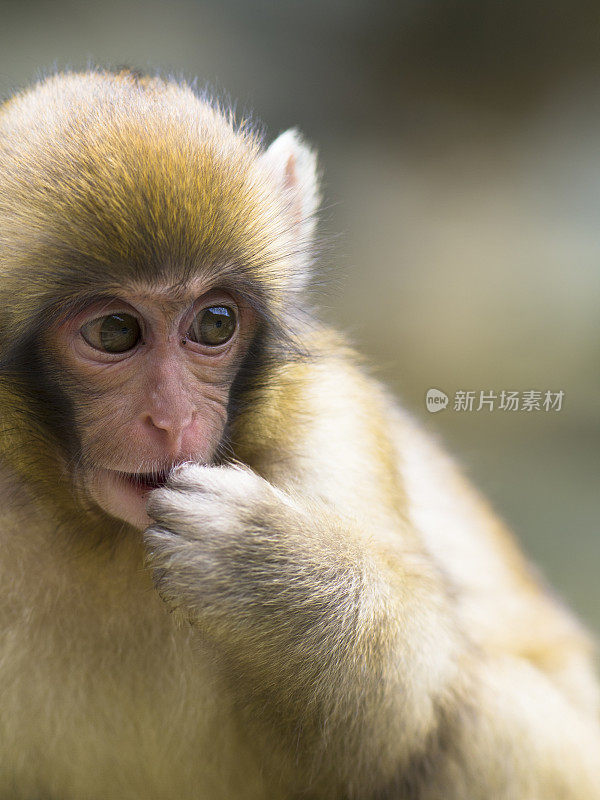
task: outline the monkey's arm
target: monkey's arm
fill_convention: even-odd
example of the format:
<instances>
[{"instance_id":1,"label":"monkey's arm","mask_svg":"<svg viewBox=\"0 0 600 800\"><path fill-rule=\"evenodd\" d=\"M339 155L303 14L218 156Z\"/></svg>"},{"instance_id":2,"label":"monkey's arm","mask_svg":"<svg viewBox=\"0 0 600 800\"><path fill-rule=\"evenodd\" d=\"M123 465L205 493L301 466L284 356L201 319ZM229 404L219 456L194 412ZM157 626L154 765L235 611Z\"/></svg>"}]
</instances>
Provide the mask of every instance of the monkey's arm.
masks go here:
<instances>
[{"instance_id":1,"label":"monkey's arm","mask_svg":"<svg viewBox=\"0 0 600 800\"><path fill-rule=\"evenodd\" d=\"M158 523L146 533L158 590L169 605L190 618L224 658L243 706L266 731L278 730L282 761L300 768L304 787L313 785L317 797L401 797L418 786L422 797L449 800L585 798L600 797L594 757L598 743L591 725L587 726L549 682L531 666L514 659L488 658L464 642L452 612L452 603L429 559L414 546L411 531L397 531L389 538L383 530L363 531L358 520L346 519L319 502L312 504L278 489L246 468L187 466L174 477L169 488L155 491L149 508Z\"/></svg>"},{"instance_id":2,"label":"monkey's arm","mask_svg":"<svg viewBox=\"0 0 600 800\"><path fill-rule=\"evenodd\" d=\"M288 370L280 382L280 392L268 391L265 404L251 414L245 437L238 434L236 452L255 469L185 467L170 487L153 493L150 510L157 523L146 535L160 593L198 627L224 658L241 706L265 733L266 746L281 745L280 763L300 772L302 788L314 785L316 796L354 798L419 796L420 800L545 800L600 797L600 743L595 725L582 719L544 675L522 659L486 652L472 642L456 606L461 587L449 582L410 521L410 498L406 496L401 469L404 440L390 405L377 386L343 360L330 359L298 378Z\"/></svg>"},{"instance_id":3,"label":"monkey's arm","mask_svg":"<svg viewBox=\"0 0 600 800\"><path fill-rule=\"evenodd\" d=\"M373 786L397 773L400 752L415 754L436 730L444 693L457 682L459 655L452 621L447 614L447 599L429 562L407 541L394 548L389 544L398 532L365 531L366 522L344 518L321 502L311 502L279 489L246 468L188 465L175 473L167 488L154 491L148 510L158 523L147 531L146 539L158 591L169 606L193 621L229 663L237 681L243 676L246 703L251 699L251 713L279 729L283 746L292 747L303 769L314 770L333 792L346 783L358 787Z\"/></svg>"}]
</instances>

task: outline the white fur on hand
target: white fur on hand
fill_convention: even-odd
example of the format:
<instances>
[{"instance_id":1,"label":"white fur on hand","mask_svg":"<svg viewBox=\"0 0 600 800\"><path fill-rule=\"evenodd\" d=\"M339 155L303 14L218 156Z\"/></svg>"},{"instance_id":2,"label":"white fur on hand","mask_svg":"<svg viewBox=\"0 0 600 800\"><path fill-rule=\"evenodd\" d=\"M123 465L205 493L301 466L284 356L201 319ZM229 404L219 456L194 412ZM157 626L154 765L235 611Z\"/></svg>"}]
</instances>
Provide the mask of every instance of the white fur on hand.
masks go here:
<instances>
[{"instance_id":1,"label":"white fur on hand","mask_svg":"<svg viewBox=\"0 0 600 800\"><path fill-rule=\"evenodd\" d=\"M153 491L148 502L148 513L157 521L144 534L148 552L148 562L153 569L156 588L167 603L191 616L221 614L234 604L238 611L266 601L273 587L286 580L286 563L296 559L285 544L285 531L302 526L301 513L287 496L248 468L237 466L214 467L186 463L174 471L165 487Z\"/></svg>"}]
</instances>

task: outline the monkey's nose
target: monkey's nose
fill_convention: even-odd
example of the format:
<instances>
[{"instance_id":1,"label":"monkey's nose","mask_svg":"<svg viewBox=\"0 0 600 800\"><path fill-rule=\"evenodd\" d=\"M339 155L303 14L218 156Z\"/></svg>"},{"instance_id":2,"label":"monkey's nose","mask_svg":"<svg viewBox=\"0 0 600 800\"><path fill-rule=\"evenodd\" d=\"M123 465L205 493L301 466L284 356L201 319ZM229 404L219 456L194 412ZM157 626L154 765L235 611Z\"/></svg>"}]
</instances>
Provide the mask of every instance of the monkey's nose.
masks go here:
<instances>
[{"instance_id":1,"label":"monkey's nose","mask_svg":"<svg viewBox=\"0 0 600 800\"><path fill-rule=\"evenodd\" d=\"M179 443L186 431L193 425L195 413L192 409L179 414L157 413L147 413L144 419L145 426L156 435L157 433L171 444Z\"/></svg>"}]
</instances>

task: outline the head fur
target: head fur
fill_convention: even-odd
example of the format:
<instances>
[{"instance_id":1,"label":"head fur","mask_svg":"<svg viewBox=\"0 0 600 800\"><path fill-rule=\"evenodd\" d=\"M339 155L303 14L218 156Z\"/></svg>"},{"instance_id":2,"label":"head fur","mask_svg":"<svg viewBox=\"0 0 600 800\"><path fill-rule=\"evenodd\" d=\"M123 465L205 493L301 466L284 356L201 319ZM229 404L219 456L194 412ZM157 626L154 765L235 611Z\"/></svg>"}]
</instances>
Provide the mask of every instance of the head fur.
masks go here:
<instances>
[{"instance_id":1,"label":"head fur","mask_svg":"<svg viewBox=\"0 0 600 800\"><path fill-rule=\"evenodd\" d=\"M236 125L232 115L184 84L125 72L92 72L55 75L10 100L0 110L0 412L3 416L1 449L10 462L26 475L33 475L32 463L53 459L57 448L78 455L68 396L44 350L44 332L70 308L76 308L94 297L117 293L122 286L182 285L193 278L201 277L207 287L235 288L256 311L262 323L232 398L232 410L243 407L242 397L279 345L297 340L311 262L314 219L318 198L315 156L293 131L284 133L265 151L257 132L247 123Z\"/></svg>"}]
</instances>

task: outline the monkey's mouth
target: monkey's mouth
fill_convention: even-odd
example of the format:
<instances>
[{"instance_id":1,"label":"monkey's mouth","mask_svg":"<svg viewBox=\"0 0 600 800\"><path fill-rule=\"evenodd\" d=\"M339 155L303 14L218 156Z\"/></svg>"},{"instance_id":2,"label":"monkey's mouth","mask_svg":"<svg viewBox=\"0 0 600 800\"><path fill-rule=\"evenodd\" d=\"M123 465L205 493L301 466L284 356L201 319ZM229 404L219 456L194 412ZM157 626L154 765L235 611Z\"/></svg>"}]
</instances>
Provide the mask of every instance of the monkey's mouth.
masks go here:
<instances>
[{"instance_id":1,"label":"monkey's mouth","mask_svg":"<svg viewBox=\"0 0 600 800\"><path fill-rule=\"evenodd\" d=\"M140 491L150 491L166 484L171 470L161 470L144 473L135 473L117 472L119 478L134 488Z\"/></svg>"},{"instance_id":2,"label":"monkey's mouth","mask_svg":"<svg viewBox=\"0 0 600 800\"><path fill-rule=\"evenodd\" d=\"M92 498L102 509L118 519L125 520L141 530L151 524L151 520L146 511L146 506L150 492L164 486L167 482L176 464L169 464L161 468L157 467L147 472L131 472L105 468L95 474L89 484L89 491Z\"/></svg>"}]
</instances>

